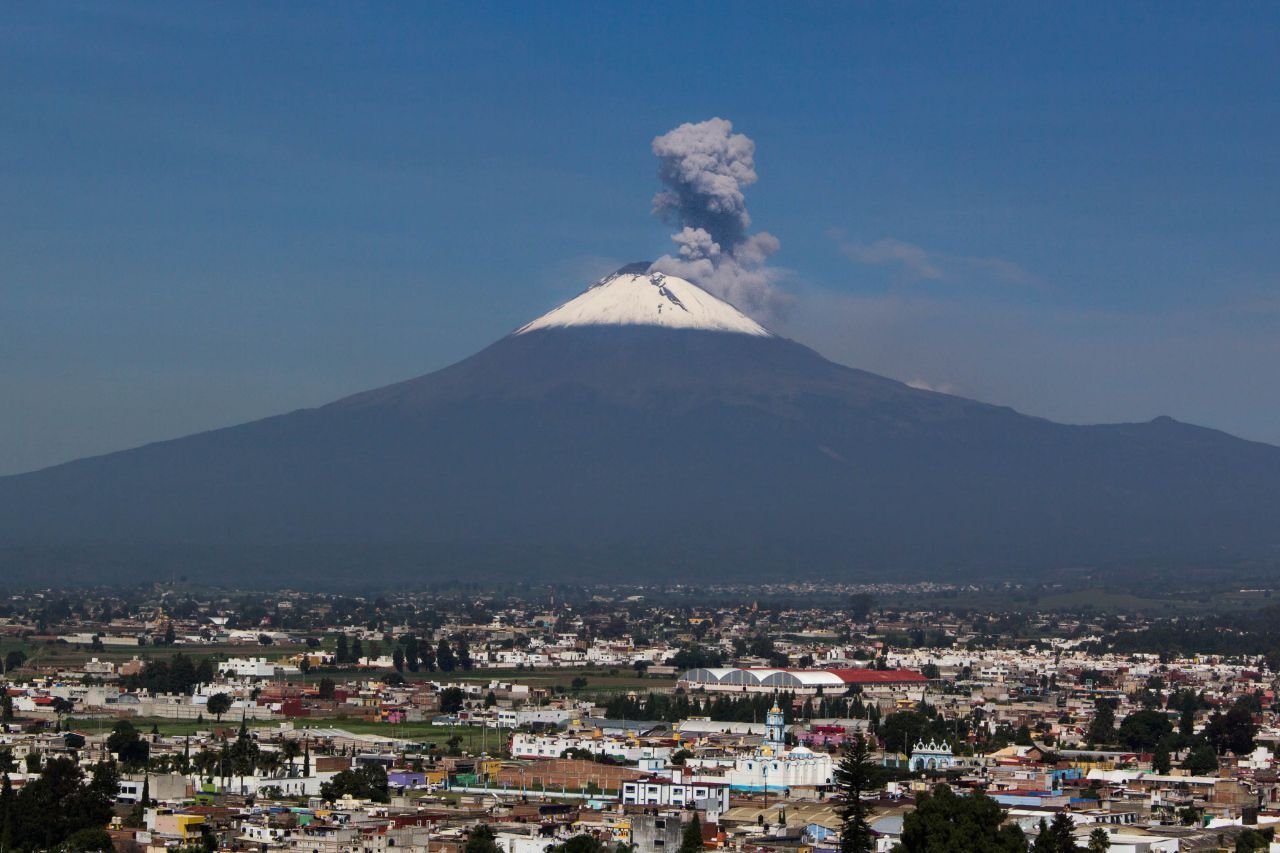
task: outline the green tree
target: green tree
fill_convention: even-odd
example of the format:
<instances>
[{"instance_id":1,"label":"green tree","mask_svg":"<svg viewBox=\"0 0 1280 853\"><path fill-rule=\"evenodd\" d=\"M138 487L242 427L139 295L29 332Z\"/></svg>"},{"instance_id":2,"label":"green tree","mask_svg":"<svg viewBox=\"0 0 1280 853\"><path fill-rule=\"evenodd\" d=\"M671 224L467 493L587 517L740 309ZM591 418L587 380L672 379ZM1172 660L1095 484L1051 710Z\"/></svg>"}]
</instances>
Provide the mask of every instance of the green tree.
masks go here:
<instances>
[{"instance_id":1,"label":"green tree","mask_svg":"<svg viewBox=\"0 0 1280 853\"><path fill-rule=\"evenodd\" d=\"M1200 698L1192 690L1183 690L1177 694L1176 702L1179 712L1178 731L1185 738L1189 738L1193 735L1196 713L1201 704ZM1175 705L1175 700L1171 696L1170 706Z\"/></svg>"},{"instance_id":2,"label":"green tree","mask_svg":"<svg viewBox=\"0 0 1280 853\"><path fill-rule=\"evenodd\" d=\"M678 853L701 853L704 848L702 825L698 813L694 811L690 819L685 825Z\"/></svg>"},{"instance_id":3,"label":"green tree","mask_svg":"<svg viewBox=\"0 0 1280 853\"><path fill-rule=\"evenodd\" d=\"M902 753L909 752L915 742L921 739L927 739L932 727L932 720L920 711L899 711L884 718L878 730L886 751Z\"/></svg>"},{"instance_id":4,"label":"green tree","mask_svg":"<svg viewBox=\"0 0 1280 853\"><path fill-rule=\"evenodd\" d=\"M1203 734L1219 754L1229 751L1238 756L1244 755L1254 750L1254 737L1257 731L1257 726L1254 722L1251 704L1245 697L1241 697L1225 714L1214 712L1205 728Z\"/></svg>"},{"instance_id":5,"label":"green tree","mask_svg":"<svg viewBox=\"0 0 1280 853\"><path fill-rule=\"evenodd\" d=\"M1163 775L1169 774L1171 770L1171 757L1167 739L1161 741L1156 747L1153 755L1152 764L1153 772Z\"/></svg>"},{"instance_id":6,"label":"green tree","mask_svg":"<svg viewBox=\"0 0 1280 853\"><path fill-rule=\"evenodd\" d=\"M295 739L289 739L284 741L281 747L281 755L284 763L288 769L289 776L293 774L296 760L301 754L301 747Z\"/></svg>"},{"instance_id":7,"label":"green tree","mask_svg":"<svg viewBox=\"0 0 1280 853\"><path fill-rule=\"evenodd\" d=\"M0 777L0 853L9 853L13 848L13 804L16 797L7 770Z\"/></svg>"},{"instance_id":8,"label":"green tree","mask_svg":"<svg viewBox=\"0 0 1280 853\"><path fill-rule=\"evenodd\" d=\"M457 662L452 649L447 640L442 638L439 643L436 654L436 664L441 671L446 672L452 672L456 668Z\"/></svg>"},{"instance_id":9,"label":"green tree","mask_svg":"<svg viewBox=\"0 0 1280 853\"><path fill-rule=\"evenodd\" d=\"M419 644L418 638L411 633L406 635L402 638L403 648L403 656L405 664L411 672L419 672L421 663Z\"/></svg>"},{"instance_id":10,"label":"green tree","mask_svg":"<svg viewBox=\"0 0 1280 853\"><path fill-rule=\"evenodd\" d=\"M199 775L206 778L212 778L219 765L219 757L217 753L208 749L202 749L192 760L192 766Z\"/></svg>"},{"instance_id":11,"label":"green tree","mask_svg":"<svg viewBox=\"0 0 1280 853\"><path fill-rule=\"evenodd\" d=\"M548 853L609 853L601 842L591 835L581 834L572 837L561 844L551 846L547 848Z\"/></svg>"},{"instance_id":12,"label":"green tree","mask_svg":"<svg viewBox=\"0 0 1280 853\"><path fill-rule=\"evenodd\" d=\"M457 687L448 687L443 690L440 695L440 710L447 714L454 713L462 709L464 701L464 694L461 688Z\"/></svg>"},{"instance_id":13,"label":"green tree","mask_svg":"<svg viewBox=\"0 0 1280 853\"><path fill-rule=\"evenodd\" d=\"M1073 832L1074 825L1071 817L1062 811L1054 816L1052 823L1047 823L1042 817L1039 824L1039 832L1031 847L1032 853L1076 853L1081 850L1075 843Z\"/></svg>"},{"instance_id":14,"label":"green tree","mask_svg":"<svg viewBox=\"0 0 1280 853\"><path fill-rule=\"evenodd\" d=\"M1087 731L1086 738L1090 744L1099 745L1105 745L1113 743L1116 735L1115 728L1115 710L1117 702L1113 699L1097 699L1095 703L1094 714Z\"/></svg>"},{"instance_id":15,"label":"green tree","mask_svg":"<svg viewBox=\"0 0 1280 853\"><path fill-rule=\"evenodd\" d=\"M1246 828L1236 839L1235 849L1236 853L1254 853L1254 851L1266 851L1269 847L1274 833L1274 829L1260 830Z\"/></svg>"},{"instance_id":16,"label":"green tree","mask_svg":"<svg viewBox=\"0 0 1280 853\"><path fill-rule=\"evenodd\" d=\"M1172 733L1172 726L1167 715L1163 711L1151 710L1142 710L1129 714L1121 723L1118 735L1120 742L1129 749L1136 751L1146 751L1154 748Z\"/></svg>"},{"instance_id":17,"label":"green tree","mask_svg":"<svg viewBox=\"0 0 1280 853\"><path fill-rule=\"evenodd\" d=\"M1089 837L1087 849L1089 853L1105 853L1111 847L1110 836L1104 828L1098 827L1092 831Z\"/></svg>"},{"instance_id":18,"label":"green tree","mask_svg":"<svg viewBox=\"0 0 1280 853\"><path fill-rule=\"evenodd\" d=\"M112 839L104 827L86 827L72 833L58 849L67 853L111 853L114 849Z\"/></svg>"},{"instance_id":19,"label":"green tree","mask_svg":"<svg viewBox=\"0 0 1280 853\"><path fill-rule=\"evenodd\" d=\"M390 802L389 786L385 769L379 764L372 764L363 767L339 772L328 782L321 784L321 796L325 801L332 802L345 795L380 803Z\"/></svg>"},{"instance_id":20,"label":"green tree","mask_svg":"<svg viewBox=\"0 0 1280 853\"><path fill-rule=\"evenodd\" d=\"M856 735L850 743L845 754L835 770L834 781L843 801L837 809L837 815L841 818L840 853L870 853L874 848L874 838L868 820L868 811L862 799L863 793L873 789L872 776L874 772L867 742L861 735Z\"/></svg>"},{"instance_id":21,"label":"green tree","mask_svg":"<svg viewBox=\"0 0 1280 853\"><path fill-rule=\"evenodd\" d=\"M210 713L214 713L219 723L222 716L231 708L232 700L229 694L223 693L217 693L210 696L207 701L206 708Z\"/></svg>"},{"instance_id":22,"label":"green tree","mask_svg":"<svg viewBox=\"0 0 1280 853\"><path fill-rule=\"evenodd\" d=\"M212 661L208 658L203 658L196 664L193 676L193 684L206 684L211 683L214 679L214 673Z\"/></svg>"},{"instance_id":23,"label":"green tree","mask_svg":"<svg viewBox=\"0 0 1280 853\"><path fill-rule=\"evenodd\" d=\"M349 642L346 634L340 634L337 636L335 656L334 659L336 664L340 665L346 663L350 660Z\"/></svg>"},{"instance_id":24,"label":"green tree","mask_svg":"<svg viewBox=\"0 0 1280 853\"><path fill-rule=\"evenodd\" d=\"M54 757L46 763L39 777L26 783L12 801L11 818L6 829L14 845L11 849L29 851L61 849L82 830L101 829L111 819L118 778L108 765L94 767L92 778L87 780L78 766L70 758ZM77 849L98 849L91 847L78 847Z\"/></svg>"},{"instance_id":25,"label":"green tree","mask_svg":"<svg viewBox=\"0 0 1280 853\"><path fill-rule=\"evenodd\" d=\"M1218 759L1217 754L1212 745L1202 737L1197 737L1193 742L1183 762L1182 767L1192 774L1201 776L1216 774L1218 769Z\"/></svg>"},{"instance_id":26,"label":"green tree","mask_svg":"<svg viewBox=\"0 0 1280 853\"><path fill-rule=\"evenodd\" d=\"M466 637L461 635L456 642L456 655L457 665L462 669L469 672L473 667L473 662Z\"/></svg>"},{"instance_id":27,"label":"green tree","mask_svg":"<svg viewBox=\"0 0 1280 853\"><path fill-rule=\"evenodd\" d=\"M257 765L260 753L258 745L248 734L243 725L235 741L230 747L229 756L231 763L231 769L234 774L241 777L252 775Z\"/></svg>"},{"instance_id":28,"label":"green tree","mask_svg":"<svg viewBox=\"0 0 1280 853\"><path fill-rule=\"evenodd\" d=\"M145 767L149 758L150 745L147 741L143 740L137 730L129 720L120 720L113 727L112 732L107 739L107 746L109 751L116 754L122 765L129 769L136 769Z\"/></svg>"},{"instance_id":29,"label":"green tree","mask_svg":"<svg viewBox=\"0 0 1280 853\"><path fill-rule=\"evenodd\" d=\"M471 828L468 834L467 842L464 846L463 853L502 853L496 842L494 832L488 824L482 823Z\"/></svg>"},{"instance_id":30,"label":"green tree","mask_svg":"<svg viewBox=\"0 0 1280 853\"><path fill-rule=\"evenodd\" d=\"M1025 853L1026 841L1020 828L1015 824L1004 824L1005 814L994 800L980 793L963 797L956 795L947 785L937 785L931 793L923 793L918 797L915 810L905 814L900 844L895 848L903 853Z\"/></svg>"},{"instance_id":31,"label":"green tree","mask_svg":"<svg viewBox=\"0 0 1280 853\"><path fill-rule=\"evenodd\" d=\"M1053 839L1050 834L1048 824L1045 818L1041 817L1038 823L1036 837L1030 847L1031 853L1056 853L1056 847Z\"/></svg>"}]
</instances>

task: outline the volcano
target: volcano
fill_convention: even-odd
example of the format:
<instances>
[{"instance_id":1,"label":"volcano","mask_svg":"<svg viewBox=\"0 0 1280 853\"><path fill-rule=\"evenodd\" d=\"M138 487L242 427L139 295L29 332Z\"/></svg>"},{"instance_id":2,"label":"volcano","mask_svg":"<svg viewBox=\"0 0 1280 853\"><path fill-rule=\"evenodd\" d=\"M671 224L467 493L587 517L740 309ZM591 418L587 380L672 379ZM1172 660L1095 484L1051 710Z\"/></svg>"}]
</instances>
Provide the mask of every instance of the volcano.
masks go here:
<instances>
[{"instance_id":1,"label":"volcano","mask_svg":"<svg viewBox=\"0 0 1280 853\"><path fill-rule=\"evenodd\" d=\"M1049 572L1070 567L1274 559L1280 548L1280 449L1161 417L1147 423L1065 426L996 406L916 388L836 363L771 331L695 285L639 265L628 266L482 351L443 370L310 409L0 479L0 565L12 578L95 581L184 574L238 581L418 584L458 577L605 581L953 577Z\"/></svg>"}]
</instances>

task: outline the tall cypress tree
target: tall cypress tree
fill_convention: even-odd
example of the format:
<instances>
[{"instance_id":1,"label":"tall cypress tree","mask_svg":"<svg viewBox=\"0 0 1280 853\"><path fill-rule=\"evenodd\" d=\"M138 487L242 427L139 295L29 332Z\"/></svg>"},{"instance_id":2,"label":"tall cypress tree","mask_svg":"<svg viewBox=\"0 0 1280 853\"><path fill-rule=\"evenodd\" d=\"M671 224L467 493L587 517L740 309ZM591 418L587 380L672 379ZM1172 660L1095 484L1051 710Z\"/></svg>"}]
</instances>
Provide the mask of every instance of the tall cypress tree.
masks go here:
<instances>
[{"instance_id":1,"label":"tall cypress tree","mask_svg":"<svg viewBox=\"0 0 1280 853\"><path fill-rule=\"evenodd\" d=\"M335 664L342 664L348 662L349 658L349 653L348 640L345 634L340 633L337 638L335 654Z\"/></svg>"},{"instance_id":2,"label":"tall cypress tree","mask_svg":"<svg viewBox=\"0 0 1280 853\"><path fill-rule=\"evenodd\" d=\"M836 811L841 819L840 848L841 853L869 853L874 850L874 838L868 820L868 811L862 800L862 793L871 789L873 768L870 759L870 750L866 740L859 734L854 737L834 774L836 786L844 801Z\"/></svg>"},{"instance_id":3,"label":"tall cypress tree","mask_svg":"<svg viewBox=\"0 0 1280 853\"><path fill-rule=\"evenodd\" d=\"M8 773L4 773L0 785L0 853L8 853L12 848L13 801L15 796Z\"/></svg>"},{"instance_id":4,"label":"tall cypress tree","mask_svg":"<svg viewBox=\"0 0 1280 853\"><path fill-rule=\"evenodd\" d=\"M436 654L436 663L440 670L444 672L452 672L456 667L456 660L452 649L446 639L442 638L438 646Z\"/></svg>"},{"instance_id":5,"label":"tall cypress tree","mask_svg":"<svg viewBox=\"0 0 1280 853\"><path fill-rule=\"evenodd\" d=\"M693 811L690 821L685 825L678 853L701 853L704 848L701 822L697 811Z\"/></svg>"},{"instance_id":6,"label":"tall cypress tree","mask_svg":"<svg viewBox=\"0 0 1280 853\"><path fill-rule=\"evenodd\" d=\"M1039 823L1037 836L1031 847L1031 853L1076 853L1080 849L1075 843L1073 832L1074 823L1071 817L1062 811L1055 815L1051 824L1042 817Z\"/></svg>"},{"instance_id":7,"label":"tall cypress tree","mask_svg":"<svg viewBox=\"0 0 1280 853\"><path fill-rule=\"evenodd\" d=\"M1171 757L1167 739L1162 739L1156 746L1152 762L1153 771L1158 774L1166 775L1170 773L1171 767Z\"/></svg>"}]
</instances>

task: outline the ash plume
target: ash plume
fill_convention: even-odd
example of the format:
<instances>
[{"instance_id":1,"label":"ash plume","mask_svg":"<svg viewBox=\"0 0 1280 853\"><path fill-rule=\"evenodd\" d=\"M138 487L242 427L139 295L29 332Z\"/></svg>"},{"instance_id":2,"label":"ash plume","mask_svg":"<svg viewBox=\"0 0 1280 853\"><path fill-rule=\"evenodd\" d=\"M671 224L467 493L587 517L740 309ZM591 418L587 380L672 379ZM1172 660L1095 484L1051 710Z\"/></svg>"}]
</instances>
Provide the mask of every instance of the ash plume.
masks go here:
<instances>
[{"instance_id":1,"label":"ash plume","mask_svg":"<svg viewBox=\"0 0 1280 853\"><path fill-rule=\"evenodd\" d=\"M778 272L765 266L768 258L779 250L779 240L766 232L748 233L751 223L743 190L758 180L754 162L754 143L747 135L733 133L732 123L719 117L696 123L686 123L653 140L652 150L659 159L659 178L666 187L653 198L653 213L681 229L671 237L678 247L676 254L662 256L650 268L687 279L755 316L774 317L783 314L791 301L772 284Z\"/></svg>"}]
</instances>

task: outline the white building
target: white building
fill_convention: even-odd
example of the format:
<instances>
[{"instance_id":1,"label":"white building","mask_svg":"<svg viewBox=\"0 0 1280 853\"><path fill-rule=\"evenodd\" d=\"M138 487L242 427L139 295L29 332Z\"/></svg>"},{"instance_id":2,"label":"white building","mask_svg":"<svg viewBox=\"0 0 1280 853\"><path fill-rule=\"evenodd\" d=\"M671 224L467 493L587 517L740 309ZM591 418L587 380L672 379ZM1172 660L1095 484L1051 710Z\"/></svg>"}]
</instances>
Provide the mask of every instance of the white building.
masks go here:
<instances>
[{"instance_id":1,"label":"white building","mask_svg":"<svg viewBox=\"0 0 1280 853\"><path fill-rule=\"evenodd\" d=\"M728 810L730 786L722 782L686 779L678 774L673 780L658 775L622 783L621 801L624 805L665 806L680 808L691 806L709 812L707 820L713 820L712 814L719 815Z\"/></svg>"},{"instance_id":2,"label":"white building","mask_svg":"<svg viewBox=\"0 0 1280 853\"><path fill-rule=\"evenodd\" d=\"M525 725L558 725L569 722L575 713L567 709L541 708L529 708L527 709L498 709L497 714L498 726L513 728Z\"/></svg>"},{"instance_id":3,"label":"white building","mask_svg":"<svg viewBox=\"0 0 1280 853\"><path fill-rule=\"evenodd\" d=\"M515 733L511 740L511 753L513 758L559 758L566 751L572 749L629 761L637 761L657 759L664 762L670 759L673 751L670 747L645 745L630 739L593 734L587 735L561 734L539 735L524 733Z\"/></svg>"},{"instance_id":4,"label":"white building","mask_svg":"<svg viewBox=\"0 0 1280 853\"><path fill-rule=\"evenodd\" d=\"M785 749L785 722L781 710L775 705L767 715L765 741L752 753L736 756L729 765L724 760L688 758L685 765L690 768L711 767L723 767L725 777L733 789L752 791L783 791L787 789L824 787L832 784L835 765L830 754L799 747L789 750Z\"/></svg>"},{"instance_id":5,"label":"white building","mask_svg":"<svg viewBox=\"0 0 1280 853\"><path fill-rule=\"evenodd\" d=\"M221 672L232 672L236 677L249 678L272 678L278 675L299 672L298 668L278 663L259 656L249 658L230 658L218 665Z\"/></svg>"},{"instance_id":6,"label":"white building","mask_svg":"<svg viewBox=\"0 0 1280 853\"><path fill-rule=\"evenodd\" d=\"M939 743L932 741L926 743L921 739L914 745L909 762L909 766L912 771L929 771L949 769L955 765L955 759L950 745L946 743Z\"/></svg>"}]
</instances>

